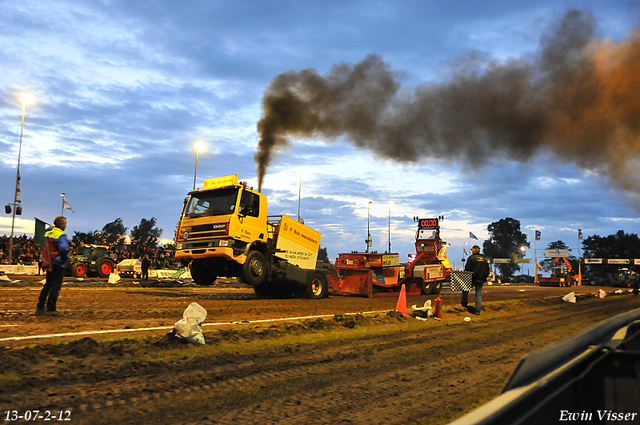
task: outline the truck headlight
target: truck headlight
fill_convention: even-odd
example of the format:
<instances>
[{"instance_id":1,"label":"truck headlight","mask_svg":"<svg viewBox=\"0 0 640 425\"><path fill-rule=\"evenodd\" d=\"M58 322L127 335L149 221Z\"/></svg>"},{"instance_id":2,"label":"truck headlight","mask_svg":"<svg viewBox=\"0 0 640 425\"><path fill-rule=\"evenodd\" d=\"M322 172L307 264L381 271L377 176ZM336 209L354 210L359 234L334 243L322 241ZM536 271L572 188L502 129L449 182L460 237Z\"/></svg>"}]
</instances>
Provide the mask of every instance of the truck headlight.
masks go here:
<instances>
[{"instance_id":1,"label":"truck headlight","mask_svg":"<svg viewBox=\"0 0 640 425\"><path fill-rule=\"evenodd\" d=\"M219 241L219 246L224 247L230 246L229 245L229 241L227 240L223 240Z\"/></svg>"},{"instance_id":2,"label":"truck headlight","mask_svg":"<svg viewBox=\"0 0 640 425\"><path fill-rule=\"evenodd\" d=\"M176 245L176 249L181 250L183 246L183 244L179 243L177 244Z\"/></svg>"}]
</instances>

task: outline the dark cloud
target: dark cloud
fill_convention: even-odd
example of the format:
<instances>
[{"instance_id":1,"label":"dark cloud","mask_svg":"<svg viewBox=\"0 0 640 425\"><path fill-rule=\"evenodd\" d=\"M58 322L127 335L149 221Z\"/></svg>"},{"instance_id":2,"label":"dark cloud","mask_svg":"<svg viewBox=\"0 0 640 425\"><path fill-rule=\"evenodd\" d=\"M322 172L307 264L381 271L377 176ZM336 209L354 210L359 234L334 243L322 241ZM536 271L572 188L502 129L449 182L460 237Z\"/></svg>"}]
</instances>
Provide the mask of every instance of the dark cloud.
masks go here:
<instances>
[{"instance_id":1,"label":"dark cloud","mask_svg":"<svg viewBox=\"0 0 640 425\"><path fill-rule=\"evenodd\" d=\"M640 65L640 33L635 33L624 43L609 43L594 37L594 21L589 13L571 11L542 38L539 57L532 63L522 60L510 60L505 63L491 62L484 68L478 68L474 60L462 62L449 83L420 85L411 96L399 92L400 87L389 65L373 54L354 66L345 64L335 65L325 78L312 69L277 75L265 92L262 103L263 115L258 124L260 139L257 156L259 188L273 157L272 149L286 147L295 137L314 137L330 141L342 135L357 147L372 151L377 156L403 163L421 163L426 158L459 160L477 169L495 155L518 161L527 161L548 150L563 160L583 168L605 173L615 186L627 190L640 191L637 175L629 158L636 158L640 152L640 74L635 71Z\"/></svg>"}]
</instances>

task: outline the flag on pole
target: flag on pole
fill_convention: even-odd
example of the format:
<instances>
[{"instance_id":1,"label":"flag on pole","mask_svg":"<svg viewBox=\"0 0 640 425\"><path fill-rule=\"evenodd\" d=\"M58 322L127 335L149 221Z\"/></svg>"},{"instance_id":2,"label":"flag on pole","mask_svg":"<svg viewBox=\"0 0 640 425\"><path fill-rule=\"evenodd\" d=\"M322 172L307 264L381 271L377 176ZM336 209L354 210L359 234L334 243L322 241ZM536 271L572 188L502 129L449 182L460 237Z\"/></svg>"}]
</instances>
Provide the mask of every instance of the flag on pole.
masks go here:
<instances>
[{"instance_id":1,"label":"flag on pole","mask_svg":"<svg viewBox=\"0 0 640 425\"><path fill-rule=\"evenodd\" d=\"M583 239L582 230L580 229L578 229L578 239L581 239L579 240Z\"/></svg>"},{"instance_id":2,"label":"flag on pole","mask_svg":"<svg viewBox=\"0 0 640 425\"><path fill-rule=\"evenodd\" d=\"M540 240L541 234L541 232L537 230L535 230L535 240Z\"/></svg>"},{"instance_id":3,"label":"flag on pole","mask_svg":"<svg viewBox=\"0 0 640 425\"><path fill-rule=\"evenodd\" d=\"M17 175L16 194L16 202L21 202L21 186L20 181L21 179L20 174L18 169Z\"/></svg>"},{"instance_id":4,"label":"flag on pole","mask_svg":"<svg viewBox=\"0 0 640 425\"><path fill-rule=\"evenodd\" d=\"M63 195L63 209L68 209L75 213L71 206L67 200L65 195Z\"/></svg>"},{"instance_id":5,"label":"flag on pole","mask_svg":"<svg viewBox=\"0 0 640 425\"><path fill-rule=\"evenodd\" d=\"M34 238L36 243L41 246L44 246L44 236L46 227L46 223L34 216L35 220L35 225Z\"/></svg>"},{"instance_id":6,"label":"flag on pole","mask_svg":"<svg viewBox=\"0 0 640 425\"><path fill-rule=\"evenodd\" d=\"M469 232L469 238L473 239L478 240L477 236L476 236L471 232Z\"/></svg>"}]
</instances>

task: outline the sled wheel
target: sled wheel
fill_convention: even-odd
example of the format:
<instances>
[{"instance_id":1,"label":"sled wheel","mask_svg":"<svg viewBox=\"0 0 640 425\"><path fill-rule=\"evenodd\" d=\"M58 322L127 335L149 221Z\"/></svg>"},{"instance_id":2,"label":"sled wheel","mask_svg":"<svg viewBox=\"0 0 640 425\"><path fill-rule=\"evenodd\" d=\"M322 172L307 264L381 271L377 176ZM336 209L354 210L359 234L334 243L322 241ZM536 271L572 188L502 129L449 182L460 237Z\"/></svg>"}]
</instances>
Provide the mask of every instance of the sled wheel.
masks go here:
<instances>
[{"instance_id":1,"label":"sled wheel","mask_svg":"<svg viewBox=\"0 0 640 425\"><path fill-rule=\"evenodd\" d=\"M424 282L420 284L420 289L421 295L428 295L432 293L432 287L430 283L428 283Z\"/></svg>"},{"instance_id":2,"label":"sled wheel","mask_svg":"<svg viewBox=\"0 0 640 425\"><path fill-rule=\"evenodd\" d=\"M442 281L438 281L431 284L431 294L440 294L442 289L443 283Z\"/></svg>"}]
</instances>

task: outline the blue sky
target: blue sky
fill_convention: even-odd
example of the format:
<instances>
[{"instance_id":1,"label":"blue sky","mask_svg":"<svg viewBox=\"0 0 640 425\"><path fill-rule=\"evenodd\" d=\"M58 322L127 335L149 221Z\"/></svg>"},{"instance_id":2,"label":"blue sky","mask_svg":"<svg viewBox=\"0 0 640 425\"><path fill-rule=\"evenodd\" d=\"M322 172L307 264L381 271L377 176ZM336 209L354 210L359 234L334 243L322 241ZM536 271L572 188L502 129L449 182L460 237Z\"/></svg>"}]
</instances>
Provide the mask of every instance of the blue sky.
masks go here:
<instances>
[{"instance_id":1,"label":"blue sky","mask_svg":"<svg viewBox=\"0 0 640 425\"><path fill-rule=\"evenodd\" d=\"M260 137L256 126L262 115L261 98L277 75L311 69L324 78L337 63L351 67L376 54L388 67L398 85L398 99L416 93L416 88L446 87L455 72L470 66L482 74L508 63L537 63L543 42L569 10L577 9L593 17L593 46L628 44L640 22L640 5L633 1L243 1L151 1L76 1L0 2L0 202L13 202L21 117L20 92L31 92L37 102L27 106L21 160L23 214L16 222L16 233L33 233L33 216L50 221L61 212L63 191L75 212L64 211L69 218L68 232L95 230L120 217L129 230L144 218L156 217L165 239L173 238L184 196L193 185L196 140L203 140L208 148L198 156L198 186L205 178L235 174L257 187L255 155ZM408 161L396 161L368 147L356 147L347 135L327 138L321 134L289 138L289 147L275 150L262 189L269 196L269 213L296 216L301 179L301 214L306 223L322 233L321 245L328 248L330 256L365 248L368 201L372 201L370 216L374 251L384 251L388 248L389 201L391 205L391 245L404 261L413 250L414 217L445 215L441 235L450 244L450 259L459 265L469 231L486 240L488 224L509 216L519 220L533 247L539 250L559 239L578 251L577 228L585 234L638 233L639 190L636 181L638 133L631 132L611 169L590 157L574 159L571 152L542 148L523 160L483 144L481 165L470 166L471 157L434 156L428 148ZM0 234L10 234L11 215L0 216ZM619 166L626 170L625 181L616 180ZM542 231L542 239L534 244L534 229Z\"/></svg>"}]
</instances>

